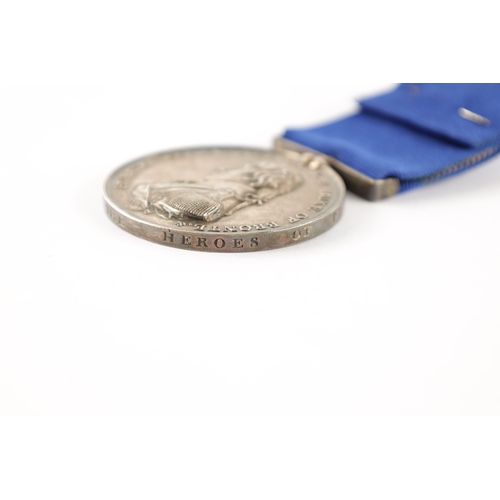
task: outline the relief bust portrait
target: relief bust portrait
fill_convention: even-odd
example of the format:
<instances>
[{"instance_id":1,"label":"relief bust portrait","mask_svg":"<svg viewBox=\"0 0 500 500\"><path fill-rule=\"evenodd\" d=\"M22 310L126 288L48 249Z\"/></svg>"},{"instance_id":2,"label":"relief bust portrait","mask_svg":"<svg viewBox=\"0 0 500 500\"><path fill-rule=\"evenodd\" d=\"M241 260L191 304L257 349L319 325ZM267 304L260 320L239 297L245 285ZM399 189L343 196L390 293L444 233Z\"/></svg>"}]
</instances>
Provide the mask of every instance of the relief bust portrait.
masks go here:
<instances>
[{"instance_id":1,"label":"relief bust portrait","mask_svg":"<svg viewBox=\"0 0 500 500\"><path fill-rule=\"evenodd\" d=\"M159 216L168 219L178 219L189 218L209 222L228 216L241 209L251 205L261 205L276 197L289 192L301 185L303 181L301 177L287 168L271 162L259 162L220 172L213 173L205 177L203 181L199 183L181 181L166 183L139 184L134 189L127 207L148 214L154 213Z\"/></svg>"}]
</instances>

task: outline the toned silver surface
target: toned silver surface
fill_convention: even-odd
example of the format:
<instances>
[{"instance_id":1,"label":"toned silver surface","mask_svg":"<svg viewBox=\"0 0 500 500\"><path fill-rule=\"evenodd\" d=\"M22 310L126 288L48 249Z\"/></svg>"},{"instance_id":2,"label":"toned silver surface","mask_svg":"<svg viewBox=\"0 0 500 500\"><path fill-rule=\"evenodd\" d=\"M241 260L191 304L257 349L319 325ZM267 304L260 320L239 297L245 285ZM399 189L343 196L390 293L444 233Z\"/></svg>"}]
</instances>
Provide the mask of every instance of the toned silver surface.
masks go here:
<instances>
[{"instance_id":1,"label":"toned silver surface","mask_svg":"<svg viewBox=\"0 0 500 500\"><path fill-rule=\"evenodd\" d=\"M243 252L278 248L307 240L322 233L334 225L341 217L345 195L345 187L342 180L321 157L307 152L264 150L237 148L201 148L165 152L138 159L114 171L107 179L104 188L104 196L107 215L116 225L137 236L158 243L179 248L215 252Z\"/></svg>"}]
</instances>

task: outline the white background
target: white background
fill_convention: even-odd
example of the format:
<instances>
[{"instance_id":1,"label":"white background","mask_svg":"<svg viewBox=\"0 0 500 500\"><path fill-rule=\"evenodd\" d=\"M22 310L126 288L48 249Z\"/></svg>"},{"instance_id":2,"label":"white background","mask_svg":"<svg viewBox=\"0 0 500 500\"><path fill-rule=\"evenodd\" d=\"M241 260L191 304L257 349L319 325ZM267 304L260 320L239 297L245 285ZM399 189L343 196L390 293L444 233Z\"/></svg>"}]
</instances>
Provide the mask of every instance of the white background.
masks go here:
<instances>
[{"instance_id":1,"label":"white background","mask_svg":"<svg viewBox=\"0 0 500 500\"><path fill-rule=\"evenodd\" d=\"M112 225L104 215L100 189L107 174L121 163L150 152L182 146L232 144L266 147L288 125L305 125L338 116L354 107L354 98L389 88L391 84L288 84L259 86L206 85L201 89L191 86L112 87L105 85L19 85L2 87L2 135L7 138L2 149L3 221L2 297L1 404L4 413L63 414L212 414L249 415L499 414L500 340L498 236L500 161L496 159L462 175L375 204L348 194L344 219L328 233L296 247L252 254L204 254L163 247L138 239Z\"/></svg>"},{"instance_id":2,"label":"white background","mask_svg":"<svg viewBox=\"0 0 500 500\"><path fill-rule=\"evenodd\" d=\"M245 255L202 254L158 246L124 233L104 217L100 186L111 169L138 156L171 148L218 144L266 147L285 127L314 125L356 110L355 99L392 88L390 83L349 83L345 81L498 81L496 20L487 1L461 5L444 2L238 2L101 2L3 2L0 6L0 322L0 415L158 415L160 420L45 422L2 422L0 430L1 497L9 498L498 498L498 421L356 420L351 415L499 415L500 339L498 238L500 159L493 160L463 175L373 205L348 194L344 219L327 234L292 248Z\"/></svg>"}]
</instances>

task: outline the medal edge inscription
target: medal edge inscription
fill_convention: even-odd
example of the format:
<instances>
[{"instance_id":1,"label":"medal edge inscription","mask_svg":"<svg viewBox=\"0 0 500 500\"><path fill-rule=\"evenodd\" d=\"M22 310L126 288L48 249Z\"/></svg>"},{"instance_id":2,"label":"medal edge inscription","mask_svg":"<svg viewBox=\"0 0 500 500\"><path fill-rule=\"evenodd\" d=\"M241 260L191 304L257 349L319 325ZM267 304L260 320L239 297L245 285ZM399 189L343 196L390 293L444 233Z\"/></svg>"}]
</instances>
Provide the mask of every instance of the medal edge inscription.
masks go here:
<instances>
[{"instance_id":1,"label":"medal edge inscription","mask_svg":"<svg viewBox=\"0 0 500 500\"><path fill-rule=\"evenodd\" d=\"M345 186L339 176L329 167L321 167L329 170L327 176L331 177L330 182L335 184L339 191L334 198L331 192L326 189L320 190L319 202L307 208L312 214L302 213L293 214L287 217L289 225L283 226L271 221L239 226L227 226L218 221L214 224L193 222L188 224L178 220L175 227L166 227L156 223L139 219L114 203L110 192L113 188L111 181L118 176L118 183L124 173L130 178L134 177L127 172L129 168L135 173L151 164L154 159L160 156L186 154L193 152L210 152L223 151L274 154L274 151L245 148L197 148L159 153L141 158L120 167L113 171L106 180L103 191L105 210L108 217L115 225L136 236L155 243L176 248L219 253L238 253L274 249L292 245L309 240L325 232L338 222L342 216L345 198ZM318 174L322 176L320 167Z\"/></svg>"},{"instance_id":2,"label":"medal edge inscription","mask_svg":"<svg viewBox=\"0 0 500 500\"><path fill-rule=\"evenodd\" d=\"M266 241L261 238L258 233L232 233L231 238L227 232L202 236L175 228L168 228L145 223L130 218L104 200L106 214L115 225L133 235L145 240L166 246L197 251L229 253L239 253L275 249L307 241L326 232L340 220L343 214L343 202L319 220L305 222L289 227L282 227L265 233Z\"/></svg>"}]
</instances>

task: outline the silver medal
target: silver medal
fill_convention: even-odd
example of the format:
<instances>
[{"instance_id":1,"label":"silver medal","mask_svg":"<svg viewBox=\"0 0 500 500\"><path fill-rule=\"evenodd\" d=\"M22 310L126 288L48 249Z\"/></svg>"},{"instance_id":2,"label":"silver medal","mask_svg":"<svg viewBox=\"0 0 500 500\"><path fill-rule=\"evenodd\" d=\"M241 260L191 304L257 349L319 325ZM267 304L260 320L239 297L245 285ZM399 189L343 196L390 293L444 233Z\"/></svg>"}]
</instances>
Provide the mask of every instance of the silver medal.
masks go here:
<instances>
[{"instance_id":1,"label":"silver medal","mask_svg":"<svg viewBox=\"0 0 500 500\"><path fill-rule=\"evenodd\" d=\"M233 148L204 148L173 151L152 155L132 162L114 171L105 182L104 193L107 214L116 225L135 235L153 242L184 249L218 252L244 252L279 248L311 239L332 227L341 217L345 195L345 186L339 175L318 155L286 151Z\"/></svg>"}]
</instances>

